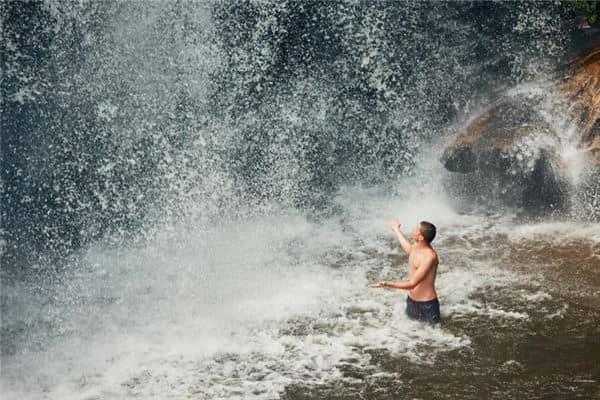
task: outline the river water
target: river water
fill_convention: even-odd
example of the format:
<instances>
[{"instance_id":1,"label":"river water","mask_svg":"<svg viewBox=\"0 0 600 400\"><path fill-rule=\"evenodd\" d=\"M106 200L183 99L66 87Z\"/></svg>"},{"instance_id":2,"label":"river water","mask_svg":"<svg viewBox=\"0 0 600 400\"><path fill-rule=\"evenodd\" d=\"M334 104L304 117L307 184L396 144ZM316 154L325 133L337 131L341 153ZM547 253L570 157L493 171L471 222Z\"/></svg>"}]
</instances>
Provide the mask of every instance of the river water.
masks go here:
<instances>
[{"instance_id":1,"label":"river water","mask_svg":"<svg viewBox=\"0 0 600 400\"><path fill-rule=\"evenodd\" d=\"M180 228L180 239L159 240L143 248L110 250L91 247L68 275L46 287L16 286L2 295L11 303L9 318L35 320L37 325L58 324L51 329L43 325L29 335L28 342L46 344L3 359L3 392L10 398L94 399L99 398L274 398L305 399L328 398L592 398L598 394L600 247L599 224L553 221L526 223L511 215L485 215L456 212L434 194L427 196L410 196L422 182L406 182L395 187L399 193L351 188L342 190L335 199L335 213L315 220L295 212L286 211L230 223L195 236ZM420 218L435 221L440 228L435 243L441 257L438 285L444 323L433 328L408 319L403 312L405 293L393 290L368 290L366 284L381 279L400 279L406 276L406 260L384 222L391 216L397 216L409 227ZM50 330L56 333L50 344L44 335Z\"/></svg>"},{"instance_id":2,"label":"river water","mask_svg":"<svg viewBox=\"0 0 600 400\"><path fill-rule=\"evenodd\" d=\"M24 69L9 70L7 82L26 82L17 87L2 86L14 124L6 123L8 137L21 152L6 153L3 161L15 175L3 176L9 212L3 214L1 398L14 399L119 399L123 398L258 399L583 399L600 397L600 223L576 212L532 217L515 208L457 198L451 187L457 181L438 161L447 129L475 115L497 91L545 87L562 56L576 51L567 30L560 23L566 6L525 3L437 3L261 2L244 4L197 2L106 2L91 6L51 0L34 9L24 23L52 27L35 34L57 33L46 52L32 49L39 64L26 63L28 47L8 33L19 30L19 19L8 20L4 34L19 51L8 61ZM434 245L441 258L437 283L443 322L433 327L409 320L404 313L405 291L366 288L369 282L406 278L406 258L385 223L396 216L407 233L419 220L429 220L439 228ZM21 142L20 130L32 138Z\"/></svg>"}]
</instances>

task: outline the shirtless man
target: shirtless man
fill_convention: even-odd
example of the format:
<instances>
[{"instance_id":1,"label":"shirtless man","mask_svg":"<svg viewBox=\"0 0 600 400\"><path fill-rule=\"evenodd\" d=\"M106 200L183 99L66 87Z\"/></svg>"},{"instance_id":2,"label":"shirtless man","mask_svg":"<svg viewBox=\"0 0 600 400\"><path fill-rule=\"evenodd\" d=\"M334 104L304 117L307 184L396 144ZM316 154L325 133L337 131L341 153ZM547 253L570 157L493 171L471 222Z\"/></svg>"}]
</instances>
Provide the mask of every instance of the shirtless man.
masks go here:
<instances>
[{"instance_id":1,"label":"shirtless man","mask_svg":"<svg viewBox=\"0 0 600 400\"><path fill-rule=\"evenodd\" d=\"M394 219L388 225L395 233L403 249L409 257L409 281L382 281L369 285L370 288L376 288L385 287L410 290L406 300L406 314L412 319L436 323L440 322L440 308L435 287L435 281L438 263L438 255L430 245L436 234L436 227L429 222L423 221L414 226L412 230L412 236L416 243L412 245L400 230L400 220Z\"/></svg>"}]
</instances>

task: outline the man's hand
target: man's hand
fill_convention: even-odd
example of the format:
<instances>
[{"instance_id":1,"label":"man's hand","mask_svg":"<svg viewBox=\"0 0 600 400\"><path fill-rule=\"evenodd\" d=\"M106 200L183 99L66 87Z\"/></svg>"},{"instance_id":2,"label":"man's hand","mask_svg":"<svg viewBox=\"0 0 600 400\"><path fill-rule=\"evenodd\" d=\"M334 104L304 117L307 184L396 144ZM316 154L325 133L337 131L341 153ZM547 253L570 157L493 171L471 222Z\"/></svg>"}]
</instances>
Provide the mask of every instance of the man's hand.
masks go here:
<instances>
[{"instance_id":1,"label":"man's hand","mask_svg":"<svg viewBox=\"0 0 600 400\"><path fill-rule=\"evenodd\" d=\"M400 228L401 224L401 223L399 219L392 219L387 225L389 228L395 231L395 230Z\"/></svg>"},{"instance_id":2,"label":"man's hand","mask_svg":"<svg viewBox=\"0 0 600 400\"><path fill-rule=\"evenodd\" d=\"M408 240L403 234L400 230L400 228L401 224L399 219L395 218L396 219L393 219L387 224L390 229L394 232L398 239L402 248L405 252L406 254L410 254L412 247L411 243Z\"/></svg>"},{"instance_id":3,"label":"man's hand","mask_svg":"<svg viewBox=\"0 0 600 400\"><path fill-rule=\"evenodd\" d=\"M385 287L385 281L382 281L368 285L368 288L378 288Z\"/></svg>"}]
</instances>

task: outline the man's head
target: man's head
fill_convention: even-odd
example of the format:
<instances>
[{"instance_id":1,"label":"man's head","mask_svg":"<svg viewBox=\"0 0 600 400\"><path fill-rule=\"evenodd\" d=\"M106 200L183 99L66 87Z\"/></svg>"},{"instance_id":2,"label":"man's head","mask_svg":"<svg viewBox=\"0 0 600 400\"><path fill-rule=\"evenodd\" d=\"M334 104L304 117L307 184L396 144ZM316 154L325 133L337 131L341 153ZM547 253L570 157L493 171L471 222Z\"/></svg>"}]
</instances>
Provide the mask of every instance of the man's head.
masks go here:
<instances>
[{"instance_id":1,"label":"man's head","mask_svg":"<svg viewBox=\"0 0 600 400\"><path fill-rule=\"evenodd\" d=\"M412 235L414 239L418 242L423 241L427 243L431 243L435 237L436 233L436 227L432 223L425 221L421 221L420 223L416 224L412 231Z\"/></svg>"}]
</instances>

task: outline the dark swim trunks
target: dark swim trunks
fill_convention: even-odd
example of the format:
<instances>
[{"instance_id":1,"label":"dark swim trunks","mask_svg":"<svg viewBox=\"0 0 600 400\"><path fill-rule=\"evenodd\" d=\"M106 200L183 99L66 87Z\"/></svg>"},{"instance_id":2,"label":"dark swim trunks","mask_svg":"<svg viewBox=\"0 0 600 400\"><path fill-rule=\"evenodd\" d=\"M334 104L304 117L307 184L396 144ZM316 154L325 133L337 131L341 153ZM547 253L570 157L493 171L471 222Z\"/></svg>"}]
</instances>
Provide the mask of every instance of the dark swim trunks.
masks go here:
<instances>
[{"instance_id":1,"label":"dark swim trunks","mask_svg":"<svg viewBox=\"0 0 600 400\"><path fill-rule=\"evenodd\" d=\"M409 318L416 320L428 322L433 324L441 322L440 310L439 302L437 298L432 300L426 301L416 301L407 296L406 303L406 312Z\"/></svg>"}]
</instances>

